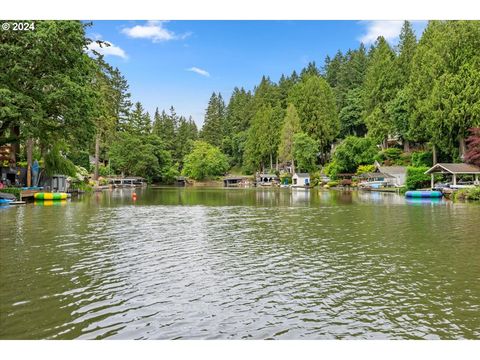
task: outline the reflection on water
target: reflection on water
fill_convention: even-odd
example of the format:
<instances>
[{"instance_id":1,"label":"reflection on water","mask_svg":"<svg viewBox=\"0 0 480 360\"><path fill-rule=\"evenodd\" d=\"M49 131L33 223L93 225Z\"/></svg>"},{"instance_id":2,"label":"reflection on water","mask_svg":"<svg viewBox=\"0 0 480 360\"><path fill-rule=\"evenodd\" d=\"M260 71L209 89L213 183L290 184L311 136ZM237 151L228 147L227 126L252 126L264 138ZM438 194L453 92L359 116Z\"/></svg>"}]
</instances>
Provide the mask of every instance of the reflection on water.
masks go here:
<instances>
[{"instance_id":1,"label":"reflection on water","mask_svg":"<svg viewBox=\"0 0 480 360\"><path fill-rule=\"evenodd\" d=\"M313 338L318 339L341 338L460 338L479 339L480 335L480 240L478 229L480 210L478 204L439 202L411 202L396 194L347 191L343 192L296 189L222 189L158 188L137 190L137 200L133 202L131 189L95 193L59 206L30 205L0 209L0 338L18 339L61 338L120 338L124 339L217 338Z\"/></svg>"}]
</instances>

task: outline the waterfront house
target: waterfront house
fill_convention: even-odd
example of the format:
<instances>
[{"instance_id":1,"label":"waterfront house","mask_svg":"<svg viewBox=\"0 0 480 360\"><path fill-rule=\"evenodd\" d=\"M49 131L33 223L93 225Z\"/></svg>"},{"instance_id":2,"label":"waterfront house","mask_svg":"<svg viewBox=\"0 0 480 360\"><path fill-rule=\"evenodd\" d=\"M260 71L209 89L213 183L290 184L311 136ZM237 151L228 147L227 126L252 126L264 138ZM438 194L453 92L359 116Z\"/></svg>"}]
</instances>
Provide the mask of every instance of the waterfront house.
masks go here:
<instances>
[{"instance_id":1,"label":"waterfront house","mask_svg":"<svg viewBox=\"0 0 480 360\"><path fill-rule=\"evenodd\" d=\"M247 178L245 177L239 177L229 176L231 177L226 177L223 179L224 185L224 187L235 187L246 186L247 182Z\"/></svg>"},{"instance_id":2,"label":"waterfront house","mask_svg":"<svg viewBox=\"0 0 480 360\"><path fill-rule=\"evenodd\" d=\"M383 166L378 163L378 161L375 161L376 172L381 174L388 175L388 182L392 185L401 186L405 185L407 168L406 166Z\"/></svg>"},{"instance_id":3,"label":"waterfront house","mask_svg":"<svg viewBox=\"0 0 480 360\"><path fill-rule=\"evenodd\" d=\"M292 186L309 186L310 184L310 175L307 173L295 173L292 177Z\"/></svg>"},{"instance_id":4,"label":"waterfront house","mask_svg":"<svg viewBox=\"0 0 480 360\"><path fill-rule=\"evenodd\" d=\"M261 173L263 174L259 174L256 179L257 184L261 186L271 186L275 184L279 184L281 182L280 181L279 177L275 174L265 174Z\"/></svg>"}]
</instances>

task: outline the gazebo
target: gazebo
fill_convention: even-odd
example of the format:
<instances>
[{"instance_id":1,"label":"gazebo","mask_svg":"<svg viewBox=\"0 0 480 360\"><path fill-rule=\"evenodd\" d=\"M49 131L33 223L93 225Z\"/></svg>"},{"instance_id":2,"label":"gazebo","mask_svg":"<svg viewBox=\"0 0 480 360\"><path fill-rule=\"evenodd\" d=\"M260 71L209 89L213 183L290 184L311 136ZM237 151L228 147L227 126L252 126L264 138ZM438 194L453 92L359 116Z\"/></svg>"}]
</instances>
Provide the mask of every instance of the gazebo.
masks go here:
<instances>
[{"instance_id":1,"label":"gazebo","mask_svg":"<svg viewBox=\"0 0 480 360\"><path fill-rule=\"evenodd\" d=\"M461 163L438 163L424 173L431 175L431 187L434 188L434 174L440 173L441 174L448 174L452 175L452 181L454 186L458 185L457 184L457 175L475 175L475 184L479 184L480 167L471 164Z\"/></svg>"}]
</instances>

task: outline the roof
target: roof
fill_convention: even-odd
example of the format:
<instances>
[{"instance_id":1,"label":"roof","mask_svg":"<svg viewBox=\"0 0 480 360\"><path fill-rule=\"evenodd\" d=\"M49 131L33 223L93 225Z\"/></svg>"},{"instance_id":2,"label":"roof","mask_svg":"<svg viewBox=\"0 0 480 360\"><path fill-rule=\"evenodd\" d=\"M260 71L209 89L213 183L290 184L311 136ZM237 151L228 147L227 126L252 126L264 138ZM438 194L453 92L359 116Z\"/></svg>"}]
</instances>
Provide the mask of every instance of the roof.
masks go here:
<instances>
[{"instance_id":1,"label":"roof","mask_svg":"<svg viewBox=\"0 0 480 360\"><path fill-rule=\"evenodd\" d=\"M395 177L391 175L386 173L378 172L367 172L369 173L364 173L360 175L360 177L365 178L376 178L380 177L387 178L393 178Z\"/></svg>"},{"instance_id":2,"label":"roof","mask_svg":"<svg viewBox=\"0 0 480 360\"><path fill-rule=\"evenodd\" d=\"M261 174L258 176L263 177L270 177L274 178L279 177L275 174Z\"/></svg>"},{"instance_id":3,"label":"roof","mask_svg":"<svg viewBox=\"0 0 480 360\"><path fill-rule=\"evenodd\" d=\"M296 173L292 176L302 177L302 178L309 177L310 177L309 173Z\"/></svg>"},{"instance_id":4,"label":"roof","mask_svg":"<svg viewBox=\"0 0 480 360\"><path fill-rule=\"evenodd\" d=\"M438 173L464 174L480 174L480 167L471 164L461 163L437 163L431 168L425 172L425 174Z\"/></svg>"},{"instance_id":5,"label":"roof","mask_svg":"<svg viewBox=\"0 0 480 360\"><path fill-rule=\"evenodd\" d=\"M380 172L388 174L406 174L407 168L406 166L378 166L378 168L380 171Z\"/></svg>"},{"instance_id":6,"label":"roof","mask_svg":"<svg viewBox=\"0 0 480 360\"><path fill-rule=\"evenodd\" d=\"M245 179L245 177L237 177L231 176L233 177L226 177L225 176L224 181L234 180L238 180L240 181Z\"/></svg>"}]
</instances>

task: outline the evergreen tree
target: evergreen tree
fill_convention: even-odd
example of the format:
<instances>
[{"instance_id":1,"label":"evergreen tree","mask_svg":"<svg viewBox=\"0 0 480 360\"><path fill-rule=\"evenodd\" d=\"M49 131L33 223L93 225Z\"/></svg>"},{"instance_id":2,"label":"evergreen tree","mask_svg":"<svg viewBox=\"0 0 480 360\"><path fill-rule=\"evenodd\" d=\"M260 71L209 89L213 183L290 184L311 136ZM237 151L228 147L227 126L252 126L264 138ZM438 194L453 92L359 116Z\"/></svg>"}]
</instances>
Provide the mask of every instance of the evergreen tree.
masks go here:
<instances>
[{"instance_id":1,"label":"evergreen tree","mask_svg":"<svg viewBox=\"0 0 480 360\"><path fill-rule=\"evenodd\" d=\"M321 151L326 151L337 135L339 130L339 123L335 98L332 89L323 78L316 76L312 76L294 86L290 95L289 101L294 104L300 117L301 127L304 132L318 142Z\"/></svg>"},{"instance_id":2,"label":"evergreen tree","mask_svg":"<svg viewBox=\"0 0 480 360\"><path fill-rule=\"evenodd\" d=\"M292 166L292 173L295 172L293 150L294 135L301 132L300 119L294 105L290 104L287 109L286 114L281 131L279 148L278 152L279 160L283 162L291 161Z\"/></svg>"},{"instance_id":3,"label":"evergreen tree","mask_svg":"<svg viewBox=\"0 0 480 360\"><path fill-rule=\"evenodd\" d=\"M211 97L208 104L205 115L204 122L200 135L201 139L217 147L221 147L224 135L225 115L225 105L221 94L217 94L214 92Z\"/></svg>"},{"instance_id":4,"label":"evergreen tree","mask_svg":"<svg viewBox=\"0 0 480 360\"><path fill-rule=\"evenodd\" d=\"M365 118L369 133L376 141L386 143L389 134L393 133L393 126L388 115L387 110L388 103L394 98L398 89L398 83L394 68L395 62L395 54L391 48L383 37L379 37L376 42L366 74L364 88L365 112Z\"/></svg>"}]
</instances>

